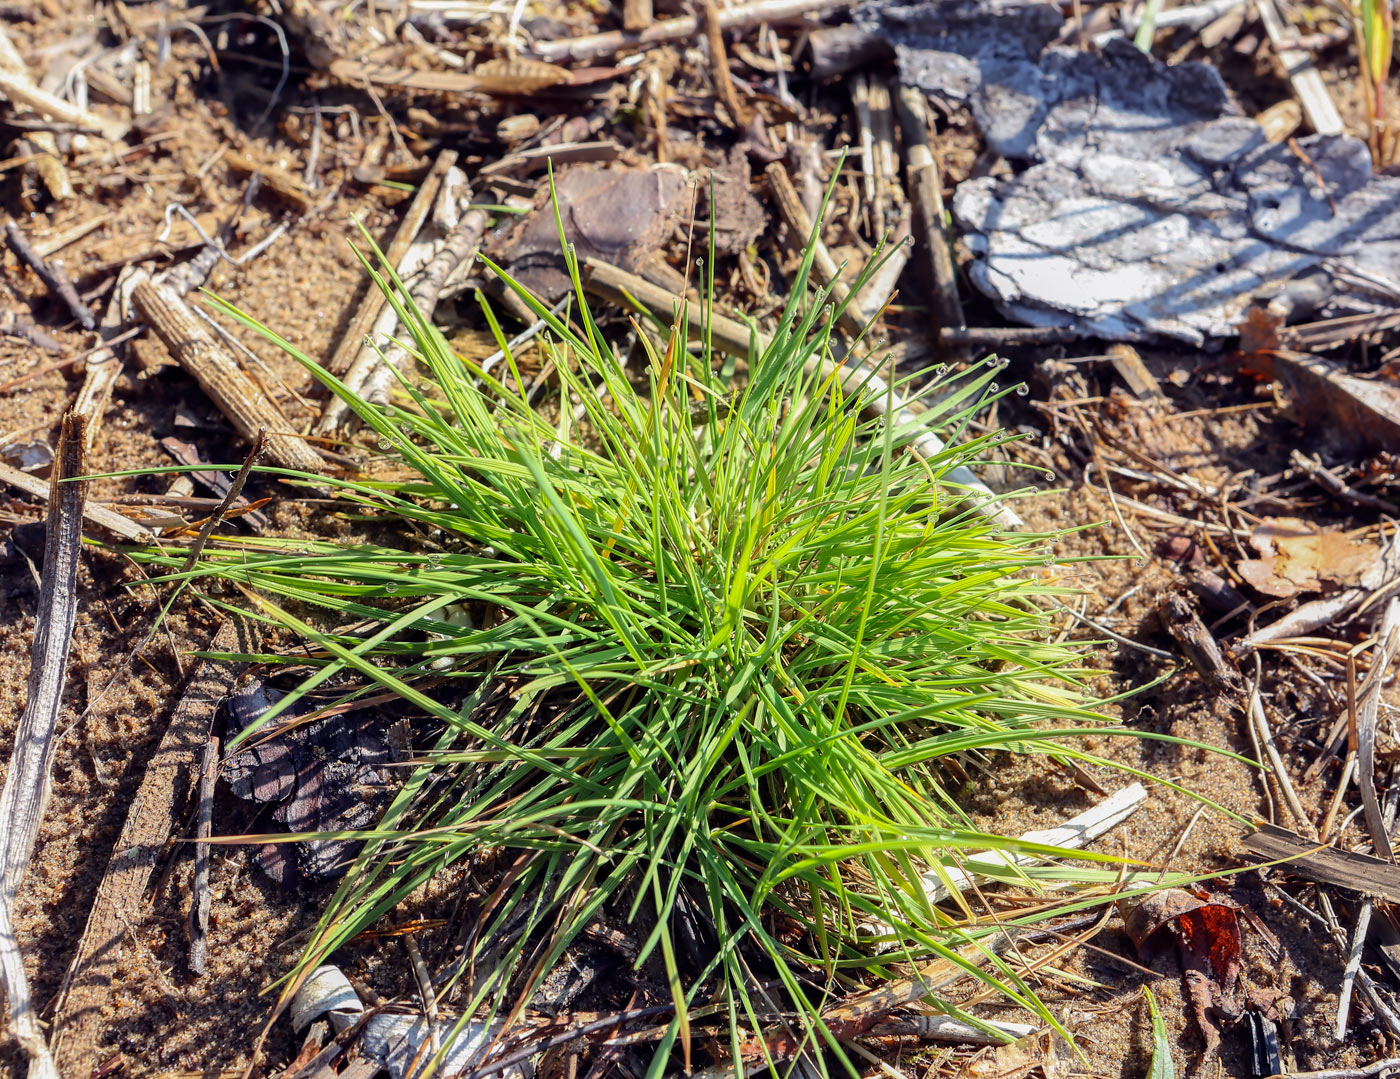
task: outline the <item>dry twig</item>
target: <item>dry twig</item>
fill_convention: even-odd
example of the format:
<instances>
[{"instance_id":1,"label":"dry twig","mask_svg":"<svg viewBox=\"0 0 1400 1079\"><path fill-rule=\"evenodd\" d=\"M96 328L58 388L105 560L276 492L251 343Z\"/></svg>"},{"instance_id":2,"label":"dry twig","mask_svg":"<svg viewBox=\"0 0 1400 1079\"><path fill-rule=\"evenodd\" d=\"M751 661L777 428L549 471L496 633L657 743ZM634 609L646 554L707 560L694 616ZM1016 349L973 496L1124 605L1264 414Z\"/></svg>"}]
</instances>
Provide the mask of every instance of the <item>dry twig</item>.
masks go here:
<instances>
[{"instance_id":1,"label":"dry twig","mask_svg":"<svg viewBox=\"0 0 1400 1079\"><path fill-rule=\"evenodd\" d=\"M704 21L693 15L654 23L646 29L638 31L623 30L536 43L531 50L540 58L553 62L571 59L582 61L612 55L625 50L683 41L696 36ZM750 26L765 22L778 23L800 20L807 15L852 6L856 0L756 0L750 3L724 8L720 13L721 29Z\"/></svg>"},{"instance_id":2,"label":"dry twig","mask_svg":"<svg viewBox=\"0 0 1400 1079\"><path fill-rule=\"evenodd\" d=\"M136 306L179 363L197 380L204 391L244 438L253 440L266 428L269 455L283 466L314 474L321 470L321 458L301 439L290 433L287 419L246 374L170 286L153 283L143 272L133 284L132 297Z\"/></svg>"},{"instance_id":3,"label":"dry twig","mask_svg":"<svg viewBox=\"0 0 1400 1079\"><path fill-rule=\"evenodd\" d=\"M445 150L438 154L431 169L420 184L391 241L384 254L386 264L398 268L429 215L448 172L456 164L457 151ZM362 347L386 302L383 293L371 281L326 366L331 373L339 376L347 371Z\"/></svg>"}]
</instances>

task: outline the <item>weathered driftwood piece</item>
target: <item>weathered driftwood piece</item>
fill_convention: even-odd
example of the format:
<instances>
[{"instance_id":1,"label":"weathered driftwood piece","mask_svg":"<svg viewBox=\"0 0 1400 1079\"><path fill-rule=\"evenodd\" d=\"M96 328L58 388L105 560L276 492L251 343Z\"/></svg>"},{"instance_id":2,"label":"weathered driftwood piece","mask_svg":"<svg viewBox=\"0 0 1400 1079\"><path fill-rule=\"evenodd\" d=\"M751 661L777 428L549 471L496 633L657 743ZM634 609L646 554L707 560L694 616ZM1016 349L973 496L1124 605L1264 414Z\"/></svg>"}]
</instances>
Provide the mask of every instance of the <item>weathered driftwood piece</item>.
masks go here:
<instances>
[{"instance_id":1,"label":"weathered driftwood piece","mask_svg":"<svg viewBox=\"0 0 1400 1079\"><path fill-rule=\"evenodd\" d=\"M676 300L671 294L640 277L595 259L586 259L584 265L584 285L588 291L624 306L637 304L667 319L671 316ZM819 370L823 377L836 377L848 393L865 392L868 412L878 415L890 415L893 422L901 425L915 421L912 413L901 399L892 396L889 385L881 376L860 365L842 363L824 354L810 358L807 368ZM687 306L687 329L698 336L708 327L714 345L726 353L747 359L751 347L760 352L768 348L772 339L716 311L706 320L698 305ZM958 466L949 472L949 480L986 496L977 509L1004 529L1018 527L1023 523L1014 511L997 501L994 493L965 466ZM922 457L932 457L946 449L944 441L925 429L911 442L911 449Z\"/></svg>"},{"instance_id":2,"label":"weathered driftwood piece","mask_svg":"<svg viewBox=\"0 0 1400 1079\"><path fill-rule=\"evenodd\" d=\"M386 263L397 269L430 213L449 169L455 165L458 155L456 151L444 150L438 155L417 191L384 254ZM385 305L385 299L381 291L371 282L326 366L331 373L341 375L349 369Z\"/></svg>"},{"instance_id":3,"label":"weathered driftwood piece","mask_svg":"<svg viewBox=\"0 0 1400 1079\"><path fill-rule=\"evenodd\" d=\"M942 177L928 139L923 94L914 87L902 87L893 97L901 128L906 157L906 184L914 212L915 235L922 248L923 262L933 291L930 306L935 334L944 330L966 330L958 289L955 267L946 231L946 212L942 196Z\"/></svg>"},{"instance_id":4,"label":"weathered driftwood piece","mask_svg":"<svg viewBox=\"0 0 1400 1079\"><path fill-rule=\"evenodd\" d=\"M0 971L4 979L12 1029L31 1060L30 1076L56 1075L33 1006L12 925L13 902L28 865L51 790L50 775L55 749L70 647L78 609L76 579L81 553L81 536L86 483L69 481L83 474L83 419L70 412L64 417L52 475L42 582L32 645L26 704L19 721L0 803Z\"/></svg>"},{"instance_id":5,"label":"weathered driftwood piece","mask_svg":"<svg viewBox=\"0 0 1400 1079\"><path fill-rule=\"evenodd\" d=\"M198 760L218 704L232 689L242 665L203 659L193 673L131 804L122 832L114 847L69 971L54 1022L54 1055L64 1076L88 1076L101 1059L102 1008L109 996L132 925L139 921L147 885L156 862L174 829L181 806L197 778ZM255 652L258 646L247 623L230 619L220 627L209 647L214 652Z\"/></svg>"},{"instance_id":6,"label":"weathered driftwood piece","mask_svg":"<svg viewBox=\"0 0 1400 1079\"><path fill-rule=\"evenodd\" d=\"M316 474L322 466L321 458L300 438L289 432L289 422L187 306L169 285L155 284L143 273L134 283L131 296L139 312L165 344L177 361L196 379L204 391L244 438L254 440L261 429L266 429L269 455L280 465Z\"/></svg>"},{"instance_id":7,"label":"weathered driftwood piece","mask_svg":"<svg viewBox=\"0 0 1400 1079\"><path fill-rule=\"evenodd\" d=\"M1272 0L1257 0L1256 7L1278 58L1316 133L1320 135L1342 135L1345 130L1343 122L1314 63L1312 55L1304 50L1286 47L1290 39L1297 36L1284 25Z\"/></svg>"},{"instance_id":8,"label":"weathered driftwood piece","mask_svg":"<svg viewBox=\"0 0 1400 1079\"><path fill-rule=\"evenodd\" d=\"M832 300L839 306L846 302L850 289L840 277L840 269L819 235L815 233L813 223L783 165L779 162L772 162L764 170L777 210L792 234L790 239L794 248L803 249L811 240L814 251L813 270L819 282L830 287ZM847 304L838 318L838 325L854 339L864 330L864 322L854 304Z\"/></svg>"},{"instance_id":9,"label":"weathered driftwood piece","mask_svg":"<svg viewBox=\"0 0 1400 1079\"><path fill-rule=\"evenodd\" d=\"M540 58L553 62L569 59L582 61L610 55L629 49L638 49L687 40L695 36L703 26L703 19L694 15L656 22L644 30L634 31L624 30L536 43L531 50ZM800 20L807 15L853 6L855 0L755 0L755 2L725 8L720 13L721 29L745 27L764 22L779 23Z\"/></svg>"}]
</instances>

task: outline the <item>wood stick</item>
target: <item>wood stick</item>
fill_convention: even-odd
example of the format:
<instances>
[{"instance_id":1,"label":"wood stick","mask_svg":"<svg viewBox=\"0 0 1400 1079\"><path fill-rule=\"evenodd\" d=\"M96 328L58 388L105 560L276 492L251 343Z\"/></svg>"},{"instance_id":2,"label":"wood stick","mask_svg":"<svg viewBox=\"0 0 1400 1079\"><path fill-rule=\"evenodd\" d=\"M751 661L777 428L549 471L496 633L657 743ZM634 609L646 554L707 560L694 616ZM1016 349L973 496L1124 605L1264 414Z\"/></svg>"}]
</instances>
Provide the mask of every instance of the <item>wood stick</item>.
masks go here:
<instances>
[{"instance_id":1,"label":"wood stick","mask_svg":"<svg viewBox=\"0 0 1400 1079\"><path fill-rule=\"evenodd\" d=\"M638 305L668 319L677 301L674 296L642 278L590 257L584 261L584 285L588 291L626 307ZM879 375L861 365L839 362L826 355L815 355L807 362L807 370L819 370L823 378L836 377L848 394L866 394L866 409L872 414L891 417L898 426L915 423L914 414L900 398L891 394L889 384ZM747 360L751 348L761 352L771 346L770 338L715 310L707 322L698 304L687 307L687 327L697 338L708 324L713 343L725 352ZM950 480L988 497L977 508L994 523L1005 528L1020 527L1023 522L1010 508L995 500L995 494L965 466L958 466L949 473ZM911 451L927 459L944 451L945 443L929 430L922 430L911 443Z\"/></svg>"},{"instance_id":2,"label":"wood stick","mask_svg":"<svg viewBox=\"0 0 1400 1079\"><path fill-rule=\"evenodd\" d=\"M540 58L553 62L569 59L583 61L611 55L621 51L683 41L694 37L703 26L703 20L695 15L655 22L646 29L637 31L623 30L537 43L531 51ZM807 15L853 6L856 0L757 0L724 9L720 12L720 24L723 29L752 26L762 22L777 23L799 21Z\"/></svg>"},{"instance_id":3,"label":"wood stick","mask_svg":"<svg viewBox=\"0 0 1400 1079\"><path fill-rule=\"evenodd\" d=\"M730 126L737 130L745 128L750 117L749 112L739 101L731 74L716 0L701 0L711 79L716 97L723 105L729 119Z\"/></svg>"},{"instance_id":4,"label":"wood stick","mask_svg":"<svg viewBox=\"0 0 1400 1079\"><path fill-rule=\"evenodd\" d=\"M213 804L218 771L220 740L211 734L205 746L199 770L198 801L194 874L191 888L192 898L188 929L190 938L189 967L194 974L203 976L207 971L207 941L211 894L209 889L210 845L207 841L211 835Z\"/></svg>"},{"instance_id":5,"label":"wood stick","mask_svg":"<svg viewBox=\"0 0 1400 1079\"><path fill-rule=\"evenodd\" d=\"M85 330L96 329L96 320L90 308L82 302L73 283L63 271L61 264L50 264L36 252L15 223L11 221L5 224L6 241L18 258L32 269L48 290L62 302Z\"/></svg>"},{"instance_id":6,"label":"wood stick","mask_svg":"<svg viewBox=\"0 0 1400 1079\"><path fill-rule=\"evenodd\" d=\"M954 263L945 227L946 213L942 195L942 178L929 142L925 117L926 107L921 91L911 87L902 87L894 98L903 137L906 157L906 181L909 197L914 207L915 234L922 247L924 265L933 290L931 310L935 339L941 331L965 331L966 327L962 311Z\"/></svg>"},{"instance_id":7,"label":"wood stick","mask_svg":"<svg viewBox=\"0 0 1400 1079\"><path fill-rule=\"evenodd\" d=\"M641 31L650 26L654 20L653 0L624 0L622 20L624 29L628 31Z\"/></svg>"},{"instance_id":8,"label":"wood stick","mask_svg":"<svg viewBox=\"0 0 1400 1079\"><path fill-rule=\"evenodd\" d=\"M1286 47L1289 38L1297 37L1286 28L1272 0L1257 0L1256 7L1278 58L1316 133L1322 135L1341 135L1345 130L1342 120L1310 53L1299 49Z\"/></svg>"},{"instance_id":9,"label":"wood stick","mask_svg":"<svg viewBox=\"0 0 1400 1079\"><path fill-rule=\"evenodd\" d=\"M87 449L91 451L115 386L123 367L122 358L110 342L120 334L124 319L123 313L128 303L136 270L129 266L118 278L98 329L104 343L88 357L83 384L73 406L74 411L83 416L86 422Z\"/></svg>"},{"instance_id":10,"label":"wood stick","mask_svg":"<svg viewBox=\"0 0 1400 1079\"><path fill-rule=\"evenodd\" d=\"M83 506L83 517L89 524L102 529L116 537L136 543L148 543L154 540L154 534L144 526L120 513L106 507L89 502ZM19 489L29 496L46 503L50 496L50 485L48 481L32 475L0 461L0 483Z\"/></svg>"},{"instance_id":11,"label":"wood stick","mask_svg":"<svg viewBox=\"0 0 1400 1079\"><path fill-rule=\"evenodd\" d=\"M475 257L489 219L485 210L468 210L425 264L409 290L409 298L426 319L430 320L446 280L461 263ZM395 369L402 370L410 358L409 353L395 343L382 352L371 344L363 348L344 378L346 385L367 400L383 402L396 379ZM323 434L342 427L350 420L352 413L344 400L336 396L329 402L316 429ZM389 324L381 336L392 337L397 325L396 312L390 305L383 311ZM464 192L461 201L465 204L470 201L470 192Z\"/></svg>"},{"instance_id":12,"label":"wood stick","mask_svg":"<svg viewBox=\"0 0 1400 1079\"><path fill-rule=\"evenodd\" d=\"M898 218L894 223L886 250L881 256L883 261L864 286L852 299L852 304L861 320L867 323L877 315L894 291L900 276L912 256L911 225L911 206L906 202L900 209Z\"/></svg>"},{"instance_id":13,"label":"wood stick","mask_svg":"<svg viewBox=\"0 0 1400 1079\"><path fill-rule=\"evenodd\" d=\"M174 830L178 809L193 785L200 749L206 743L217 705L232 689L243 665L203 659L194 671L141 781L100 883L76 953L67 974L54 1021L54 1053L64 1076L88 1076L101 1059L102 1009L109 998L131 927L139 923L145 904L144 893L158 857ZM243 620L230 619L220 627L209 647L214 652L256 652L258 645L252 629Z\"/></svg>"},{"instance_id":14,"label":"wood stick","mask_svg":"<svg viewBox=\"0 0 1400 1079\"><path fill-rule=\"evenodd\" d=\"M815 248L813 270L820 283L831 286L831 299L839 306L845 303L850 291L840 276L840 270L820 236L815 233L814 226L784 166L779 162L771 162L764 171L778 211L790 230L792 246L800 250L810 242ZM838 319L838 325L855 339L864 331L864 323L854 304L847 304Z\"/></svg>"},{"instance_id":15,"label":"wood stick","mask_svg":"<svg viewBox=\"0 0 1400 1079\"><path fill-rule=\"evenodd\" d=\"M0 956L13 1028L33 1063L30 1074L55 1074L43 1041L30 997L24 969L13 933L11 916L14 900L29 863L51 792L51 777L70 648L78 610L76 580L82 545L81 538L86 483L69 481L84 474L83 419L69 411L64 417L51 480L42 581L31 651L26 703L17 727L4 787L0 794L0 846L3 850L0 880Z\"/></svg>"},{"instance_id":16,"label":"wood stick","mask_svg":"<svg viewBox=\"0 0 1400 1079\"><path fill-rule=\"evenodd\" d=\"M885 236L892 206L903 203L903 192L899 182L894 145L893 120L890 86L880 78L870 80L868 99L873 146L875 201L872 213L873 240Z\"/></svg>"},{"instance_id":17,"label":"wood stick","mask_svg":"<svg viewBox=\"0 0 1400 1079\"><path fill-rule=\"evenodd\" d=\"M29 76L0 66L0 95L15 105L26 107L53 121L72 125L84 131L96 134L110 141L119 141L130 129L130 123L97 114L87 109L81 109L37 87Z\"/></svg>"},{"instance_id":18,"label":"wood stick","mask_svg":"<svg viewBox=\"0 0 1400 1079\"><path fill-rule=\"evenodd\" d=\"M444 150L439 154L418 189L385 252L385 262L396 269L428 217L448 170L455 165L458 155L456 151ZM343 375L357 356L385 304L385 298L373 282L369 282L362 298L326 367L332 374Z\"/></svg>"},{"instance_id":19,"label":"wood stick","mask_svg":"<svg viewBox=\"0 0 1400 1079\"><path fill-rule=\"evenodd\" d=\"M270 457L286 467L315 474L322 468L321 458L300 438L291 433L287 418L243 370L169 285L154 284L143 271L135 281L131 295L136 307L182 367L192 375L241 436L252 441L261 429L266 429Z\"/></svg>"}]
</instances>

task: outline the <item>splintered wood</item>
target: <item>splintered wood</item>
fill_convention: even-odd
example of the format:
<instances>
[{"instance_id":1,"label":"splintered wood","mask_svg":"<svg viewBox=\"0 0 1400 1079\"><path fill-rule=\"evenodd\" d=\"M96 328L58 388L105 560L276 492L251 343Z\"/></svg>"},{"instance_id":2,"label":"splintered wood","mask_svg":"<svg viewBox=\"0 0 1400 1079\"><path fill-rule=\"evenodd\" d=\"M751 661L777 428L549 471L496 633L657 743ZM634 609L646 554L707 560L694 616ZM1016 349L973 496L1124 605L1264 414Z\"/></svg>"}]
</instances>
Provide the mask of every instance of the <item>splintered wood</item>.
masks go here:
<instances>
[{"instance_id":1,"label":"splintered wood","mask_svg":"<svg viewBox=\"0 0 1400 1079\"><path fill-rule=\"evenodd\" d=\"M291 432L289 422L172 288L143 276L132 287L132 298L142 317L146 319L177 361L197 380L204 391L244 438L254 440L260 430L266 429L269 455L280 465L315 474L323 468L321 458L301 439Z\"/></svg>"}]
</instances>

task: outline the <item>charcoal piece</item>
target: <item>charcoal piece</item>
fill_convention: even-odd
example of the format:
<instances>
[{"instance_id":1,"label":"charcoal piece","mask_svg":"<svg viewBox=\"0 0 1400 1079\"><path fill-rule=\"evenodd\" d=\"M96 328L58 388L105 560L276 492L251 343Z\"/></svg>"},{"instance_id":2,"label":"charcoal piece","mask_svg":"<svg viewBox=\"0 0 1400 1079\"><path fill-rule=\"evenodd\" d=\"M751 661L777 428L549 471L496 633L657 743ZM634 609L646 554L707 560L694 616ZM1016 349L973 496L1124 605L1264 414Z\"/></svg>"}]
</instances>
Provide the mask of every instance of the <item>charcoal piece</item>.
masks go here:
<instances>
[{"instance_id":1,"label":"charcoal piece","mask_svg":"<svg viewBox=\"0 0 1400 1079\"><path fill-rule=\"evenodd\" d=\"M333 715L305 723L301 718L313 709L310 703L302 699L253 736L256 744L232 756L225 770L233 794L246 800L276 804L271 817L292 832L331 832L371 828L390 788L390 754L384 717L372 712ZM320 839L288 844L267 844L256 854L257 863L268 875L284 885L336 876L346 868L360 844L352 840ZM245 686L227 702L230 736L252 725L285 695L259 681Z\"/></svg>"}]
</instances>

